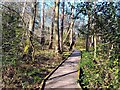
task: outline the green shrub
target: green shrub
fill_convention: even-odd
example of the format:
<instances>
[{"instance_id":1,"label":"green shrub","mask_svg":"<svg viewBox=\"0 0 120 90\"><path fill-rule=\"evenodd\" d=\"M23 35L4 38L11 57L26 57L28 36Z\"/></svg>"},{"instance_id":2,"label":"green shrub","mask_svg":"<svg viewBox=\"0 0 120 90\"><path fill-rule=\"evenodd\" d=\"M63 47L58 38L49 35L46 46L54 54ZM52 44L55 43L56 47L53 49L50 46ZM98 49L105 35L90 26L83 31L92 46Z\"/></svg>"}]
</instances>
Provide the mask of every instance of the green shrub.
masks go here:
<instances>
[{"instance_id":1,"label":"green shrub","mask_svg":"<svg viewBox=\"0 0 120 90\"><path fill-rule=\"evenodd\" d=\"M118 74L119 70L118 69L118 61L117 59L113 60L111 60L107 59L107 60L104 59L100 60L102 59L98 57L95 61L93 58L93 54L92 53L83 51L82 54L82 60L81 58L79 65L81 66L79 66L83 71L83 72L79 79L82 82L80 82L83 86L84 84L83 88L108 88L119 88L119 84L118 79L119 79Z\"/></svg>"}]
</instances>

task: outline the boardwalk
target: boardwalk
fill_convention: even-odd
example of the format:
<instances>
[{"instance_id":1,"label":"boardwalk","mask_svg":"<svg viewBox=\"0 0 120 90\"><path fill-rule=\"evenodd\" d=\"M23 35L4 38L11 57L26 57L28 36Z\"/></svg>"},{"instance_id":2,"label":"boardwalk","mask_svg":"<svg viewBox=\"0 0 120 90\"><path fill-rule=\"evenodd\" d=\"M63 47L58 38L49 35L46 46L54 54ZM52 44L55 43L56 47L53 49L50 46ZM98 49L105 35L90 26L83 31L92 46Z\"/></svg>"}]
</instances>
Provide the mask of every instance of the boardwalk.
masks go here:
<instances>
[{"instance_id":1,"label":"boardwalk","mask_svg":"<svg viewBox=\"0 0 120 90\"><path fill-rule=\"evenodd\" d=\"M55 71L47 81L45 85L45 89L50 88L80 88L80 87L77 82L78 76L78 71L77 73L78 69L78 63L80 59L80 52L76 50L75 50L69 58Z\"/></svg>"}]
</instances>

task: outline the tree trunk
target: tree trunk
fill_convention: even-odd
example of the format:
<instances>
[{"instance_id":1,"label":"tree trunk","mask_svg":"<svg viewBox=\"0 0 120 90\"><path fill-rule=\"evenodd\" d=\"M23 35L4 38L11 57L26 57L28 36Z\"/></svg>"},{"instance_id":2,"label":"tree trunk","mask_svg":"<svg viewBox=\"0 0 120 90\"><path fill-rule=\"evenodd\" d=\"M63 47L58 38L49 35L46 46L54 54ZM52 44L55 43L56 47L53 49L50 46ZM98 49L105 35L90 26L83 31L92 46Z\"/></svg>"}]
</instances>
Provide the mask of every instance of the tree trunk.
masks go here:
<instances>
[{"instance_id":1,"label":"tree trunk","mask_svg":"<svg viewBox=\"0 0 120 90\"><path fill-rule=\"evenodd\" d=\"M62 54L63 51L63 35L64 23L64 8L65 0L63 0L62 7L62 11L61 24L61 28L60 41L60 48Z\"/></svg>"},{"instance_id":2,"label":"tree trunk","mask_svg":"<svg viewBox=\"0 0 120 90\"><path fill-rule=\"evenodd\" d=\"M42 0L42 12L41 25L41 41L40 39L42 46L43 46L45 42L45 38L44 33L45 32L44 29L44 8L45 8L44 4L44 0Z\"/></svg>"},{"instance_id":3,"label":"tree trunk","mask_svg":"<svg viewBox=\"0 0 120 90\"><path fill-rule=\"evenodd\" d=\"M34 6L34 10L33 14L34 12L33 23L32 28L32 32L34 32L35 27L35 23L37 10L36 11L37 7L37 2L35 1Z\"/></svg>"},{"instance_id":4,"label":"tree trunk","mask_svg":"<svg viewBox=\"0 0 120 90\"><path fill-rule=\"evenodd\" d=\"M34 46L32 40L33 42L33 36L35 28L35 23L37 10L37 0L35 0L34 6L34 10L33 14L34 12L33 22L32 29L32 33L30 33L30 38L31 46L30 50L31 49L30 51L32 51L32 59L34 62L34 58L35 54L34 56L35 52Z\"/></svg>"},{"instance_id":5,"label":"tree trunk","mask_svg":"<svg viewBox=\"0 0 120 90\"><path fill-rule=\"evenodd\" d=\"M70 45L69 50L72 50L73 45L74 47L73 35L73 31L74 21L73 19L70 27Z\"/></svg>"},{"instance_id":6,"label":"tree trunk","mask_svg":"<svg viewBox=\"0 0 120 90\"><path fill-rule=\"evenodd\" d=\"M24 2L23 10L22 8L21 18L22 17L24 16L25 8L27 4L26 0Z\"/></svg>"},{"instance_id":7,"label":"tree trunk","mask_svg":"<svg viewBox=\"0 0 120 90\"><path fill-rule=\"evenodd\" d=\"M28 30L26 32L26 38L25 45L24 49L23 60L32 60L32 53L31 42L30 44L31 40L32 39L30 39L32 35L31 34L30 32L32 31L33 20L32 17L30 17Z\"/></svg>"},{"instance_id":8,"label":"tree trunk","mask_svg":"<svg viewBox=\"0 0 120 90\"><path fill-rule=\"evenodd\" d=\"M92 35L91 38L91 46L94 51L94 35Z\"/></svg>"},{"instance_id":9,"label":"tree trunk","mask_svg":"<svg viewBox=\"0 0 120 90\"><path fill-rule=\"evenodd\" d=\"M34 13L33 19L30 15L29 17L30 21L29 19L29 27L27 33L26 45L24 49L24 55L22 56L26 56L27 60L30 58L30 59L34 60L34 55L35 51L34 50L34 46L32 40L33 42L33 35L35 27L36 11L37 6L37 2L35 0L34 6L34 10L33 15Z\"/></svg>"},{"instance_id":10,"label":"tree trunk","mask_svg":"<svg viewBox=\"0 0 120 90\"><path fill-rule=\"evenodd\" d=\"M65 43L69 37L70 35L70 30L71 32L70 27L72 26L71 23L70 23L68 28L66 36L64 40L63 39L63 44L65 44Z\"/></svg>"},{"instance_id":11,"label":"tree trunk","mask_svg":"<svg viewBox=\"0 0 120 90\"><path fill-rule=\"evenodd\" d=\"M88 30L86 36L86 51L89 51L89 36L90 24L90 11L88 11Z\"/></svg>"},{"instance_id":12,"label":"tree trunk","mask_svg":"<svg viewBox=\"0 0 120 90\"><path fill-rule=\"evenodd\" d=\"M96 31L96 26L94 24L94 59L96 59L96 49L97 51L96 47L97 41L96 42L97 38ZM95 12L94 17L94 23L96 23L96 17L97 17ZM96 10L95 5L96 7L96 3L95 1L94 10Z\"/></svg>"},{"instance_id":13,"label":"tree trunk","mask_svg":"<svg viewBox=\"0 0 120 90\"><path fill-rule=\"evenodd\" d=\"M96 33L94 33L94 60L96 57L96 42L97 44L96 40L97 36L96 38Z\"/></svg>"},{"instance_id":14,"label":"tree trunk","mask_svg":"<svg viewBox=\"0 0 120 90\"><path fill-rule=\"evenodd\" d=\"M51 27L50 38L49 49L52 49L53 47L53 36L54 28L55 16L55 6L53 9L53 14Z\"/></svg>"},{"instance_id":15,"label":"tree trunk","mask_svg":"<svg viewBox=\"0 0 120 90\"><path fill-rule=\"evenodd\" d=\"M56 0L56 4L55 15L55 26L56 38L56 44L55 51L58 53L60 53L60 38L59 25L59 2L60 4L59 0Z\"/></svg>"},{"instance_id":16,"label":"tree trunk","mask_svg":"<svg viewBox=\"0 0 120 90\"><path fill-rule=\"evenodd\" d=\"M71 9L72 13L72 17L71 15L72 19L72 21L70 29L71 30L70 33L70 46L69 50L72 50L73 42L73 31L74 21L73 17L74 19L74 8ZM73 1L73 5L74 7L74 3Z\"/></svg>"}]
</instances>

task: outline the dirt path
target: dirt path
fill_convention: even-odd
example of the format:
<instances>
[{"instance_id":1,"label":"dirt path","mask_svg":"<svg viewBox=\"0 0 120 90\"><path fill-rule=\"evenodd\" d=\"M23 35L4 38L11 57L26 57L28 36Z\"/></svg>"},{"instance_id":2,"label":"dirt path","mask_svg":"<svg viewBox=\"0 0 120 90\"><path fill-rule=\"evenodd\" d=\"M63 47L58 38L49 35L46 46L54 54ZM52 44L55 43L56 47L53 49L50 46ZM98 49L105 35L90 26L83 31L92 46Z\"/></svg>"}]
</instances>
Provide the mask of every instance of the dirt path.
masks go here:
<instances>
[{"instance_id":1,"label":"dirt path","mask_svg":"<svg viewBox=\"0 0 120 90\"><path fill-rule=\"evenodd\" d=\"M78 76L78 71L77 73L78 69L78 63L80 59L80 51L76 50L75 50L69 58L56 70L46 82L45 86L45 90L47 88L80 88L80 87L77 82Z\"/></svg>"}]
</instances>

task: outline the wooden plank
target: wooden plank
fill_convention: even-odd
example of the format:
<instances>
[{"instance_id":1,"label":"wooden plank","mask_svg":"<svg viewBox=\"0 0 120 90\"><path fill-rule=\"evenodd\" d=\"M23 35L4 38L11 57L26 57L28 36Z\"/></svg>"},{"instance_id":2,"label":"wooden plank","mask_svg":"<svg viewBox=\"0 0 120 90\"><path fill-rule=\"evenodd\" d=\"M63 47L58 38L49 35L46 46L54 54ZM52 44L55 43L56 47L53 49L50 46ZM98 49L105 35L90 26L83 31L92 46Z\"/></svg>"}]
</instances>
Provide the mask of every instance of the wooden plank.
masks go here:
<instances>
[{"instance_id":1,"label":"wooden plank","mask_svg":"<svg viewBox=\"0 0 120 90\"><path fill-rule=\"evenodd\" d=\"M46 82L45 87L45 89L50 88L80 88L79 84L77 83L78 75L78 66L81 55L80 57L80 51L75 50L69 58L51 75L51 78L50 76Z\"/></svg>"}]
</instances>

